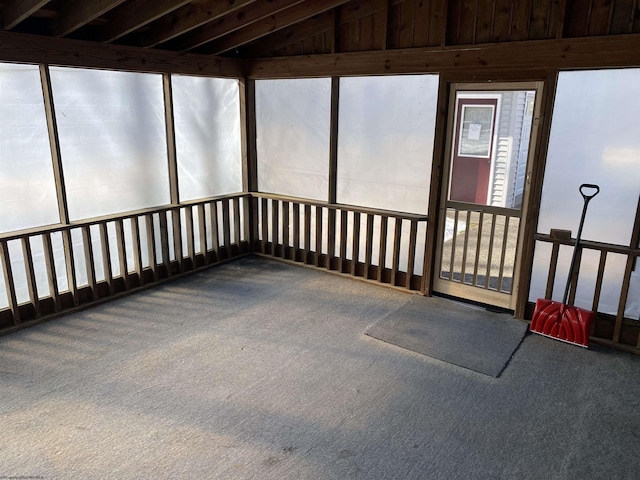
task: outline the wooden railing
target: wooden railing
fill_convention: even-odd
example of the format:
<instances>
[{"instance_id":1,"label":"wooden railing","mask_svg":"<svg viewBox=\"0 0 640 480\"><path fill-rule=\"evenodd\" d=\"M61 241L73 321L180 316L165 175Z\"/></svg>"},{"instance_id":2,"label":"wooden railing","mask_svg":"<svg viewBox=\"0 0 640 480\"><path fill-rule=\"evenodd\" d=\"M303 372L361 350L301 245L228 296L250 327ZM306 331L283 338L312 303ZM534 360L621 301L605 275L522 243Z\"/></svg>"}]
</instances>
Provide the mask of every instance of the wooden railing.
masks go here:
<instances>
[{"instance_id":1,"label":"wooden railing","mask_svg":"<svg viewBox=\"0 0 640 480\"><path fill-rule=\"evenodd\" d=\"M427 222L426 216L336 204L332 204L276 195L257 193L251 195L256 219L255 223L253 252L262 254L388 285L402 289L420 291L424 289L423 269Z\"/></svg>"},{"instance_id":2,"label":"wooden railing","mask_svg":"<svg viewBox=\"0 0 640 480\"><path fill-rule=\"evenodd\" d=\"M154 284L177 275L249 253L249 198L245 193L126 213L121 215L96 218L65 225L56 225L0 235L0 267L2 271L8 307L0 307L0 332L6 332L76 308ZM5 294L0 284L0 295Z\"/></svg>"},{"instance_id":3,"label":"wooden railing","mask_svg":"<svg viewBox=\"0 0 640 480\"><path fill-rule=\"evenodd\" d=\"M570 289L567 304L574 304L579 280L584 282L586 275L580 275L580 267L581 259L587 254L596 255L598 259L598 265L592 298L591 310L597 312L591 337L596 342L640 354L640 319L624 317L629 295L632 274L637 260L640 255L640 248L635 248L631 245L638 245L636 232L636 237L629 246L611 244L581 240L577 255L576 267L570 280ZM613 256L622 257L624 266L623 279L618 279L621 286L615 314L602 312L600 308L601 298L608 262ZM561 246L573 246L576 242L572 239L557 238L544 234L537 234L534 239L538 242L551 244L551 251L548 257L549 266L544 297L548 299L553 295ZM529 308L530 312L534 305L530 304Z\"/></svg>"},{"instance_id":4,"label":"wooden railing","mask_svg":"<svg viewBox=\"0 0 640 480\"><path fill-rule=\"evenodd\" d=\"M453 227L450 240L445 242L443 246L440 278L449 281L504 293L511 294L514 274L517 243L521 212L516 209L479 205L475 206L456 202L450 202L445 214Z\"/></svg>"}]
</instances>

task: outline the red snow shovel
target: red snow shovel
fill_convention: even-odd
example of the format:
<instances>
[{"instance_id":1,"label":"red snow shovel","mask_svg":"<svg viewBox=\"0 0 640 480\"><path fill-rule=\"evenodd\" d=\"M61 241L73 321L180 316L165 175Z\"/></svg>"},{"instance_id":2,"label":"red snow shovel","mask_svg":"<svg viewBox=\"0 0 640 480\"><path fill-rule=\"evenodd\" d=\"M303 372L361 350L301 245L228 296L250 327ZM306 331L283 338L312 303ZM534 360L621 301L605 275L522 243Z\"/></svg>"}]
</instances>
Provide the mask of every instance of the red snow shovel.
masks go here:
<instances>
[{"instance_id":1,"label":"red snow shovel","mask_svg":"<svg viewBox=\"0 0 640 480\"><path fill-rule=\"evenodd\" d=\"M587 310L566 304L570 288L571 279L575 268L580 239L589 201L599 193L599 186L592 184L583 184L578 188L584 200L584 204L576 238L574 250L571 262L566 286L562 302L544 299L537 299L531 323L529 328L531 332L546 336L566 342L588 348L591 323L595 316L595 312ZM585 194L584 189L591 189L593 194Z\"/></svg>"}]
</instances>

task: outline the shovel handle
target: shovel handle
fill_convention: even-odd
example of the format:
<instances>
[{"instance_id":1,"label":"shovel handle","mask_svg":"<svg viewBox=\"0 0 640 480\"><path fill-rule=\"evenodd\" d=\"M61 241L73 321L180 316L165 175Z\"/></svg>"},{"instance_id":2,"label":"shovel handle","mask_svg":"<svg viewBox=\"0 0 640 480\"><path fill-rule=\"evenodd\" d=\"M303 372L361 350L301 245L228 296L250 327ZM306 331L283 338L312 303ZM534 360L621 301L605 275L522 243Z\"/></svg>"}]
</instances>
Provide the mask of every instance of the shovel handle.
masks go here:
<instances>
[{"instance_id":1,"label":"shovel handle","mask_svg":"<svg viewBox=\"0 0 640 480\"><path fill-rule=\"evenodd\" d=\"M586 214L589 201L599 193L600 187L594 184L583 184L579 186L579 191L583 198L584 202L582 213L578 229L573 253L571 261L566 285L562 303L566 305L571 285L571 281L575 267L577 258L582 231ZM593 191L593 192L584 193L587 188Z\"/></svg>"},{"instance_id":2,"label":"shovel handle","mask_svg":"<svg viewBox=\"0 0 640 480\"><path fill-rule=\"evenodd\" d=\"M584 184L580 185L579 190L584 200L587 201L591 199L596 196L599 192L601 188L597 185L593 184ZM590 189L594 190L592 194L588 194L583 191L585 189Z\"/></svg>"}]
</instances>

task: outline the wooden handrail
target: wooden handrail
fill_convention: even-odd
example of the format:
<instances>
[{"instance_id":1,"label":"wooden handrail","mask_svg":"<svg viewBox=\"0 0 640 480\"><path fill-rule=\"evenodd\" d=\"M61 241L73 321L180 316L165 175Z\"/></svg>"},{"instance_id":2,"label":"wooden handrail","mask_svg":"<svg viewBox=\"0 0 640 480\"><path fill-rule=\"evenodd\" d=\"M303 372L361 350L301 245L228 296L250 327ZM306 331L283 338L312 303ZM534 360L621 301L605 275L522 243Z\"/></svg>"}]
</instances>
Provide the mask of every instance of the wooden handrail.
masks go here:
<instances>
[{"instance_id":1,"label":"wooden handrail","mask_svg":"<svg viewBox=\"0 0 640 480\"><path fill-rule=\"evenodd\" d=\"M170 204L125 212L114 215L105 215L71 222L67 224L61 223L48 225L13 231L5 233L0 233L0 240L9 241L18 239L28 236L33 236L48 233L58 232L120 220L124 220L137 217L180 209L185 207L203 205L211 202L229 200L245 197L250 194L244 193L236 193L234 194L211 197L183 202L175 205Z\"/></svg>"},{"instance_id":2,"label":"wooden handrail","mask_svg":"<svg viewBox=\"0 0 640 480\"><path fill-rule=\"evenodd\" d=\"M318 207L327 208L333 210L348 210L356 213L378 215L387 217L419 221L429 221L428 216L426 215L365 207L338 203L330 203L311 199L258 192L252 192L250 195L254 198L262 198L283 201L283 202L296 203Z\"/></svg>"}]
</instances>

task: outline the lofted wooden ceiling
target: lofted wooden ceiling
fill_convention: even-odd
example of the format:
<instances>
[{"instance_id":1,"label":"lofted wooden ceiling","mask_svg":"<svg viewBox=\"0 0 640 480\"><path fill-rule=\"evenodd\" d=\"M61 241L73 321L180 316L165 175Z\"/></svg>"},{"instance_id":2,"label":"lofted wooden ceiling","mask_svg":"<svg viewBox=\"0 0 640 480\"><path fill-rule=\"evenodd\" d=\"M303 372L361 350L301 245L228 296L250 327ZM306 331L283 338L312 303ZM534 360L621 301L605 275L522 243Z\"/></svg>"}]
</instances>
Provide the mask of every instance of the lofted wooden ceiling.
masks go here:
<instances>
[{"instance_id":1,"label":"lofted wooden ceiling","mask_svg":"<svg viewBox=\"0 0 640 480\"><path fill-rule=\"evenodd\" d=\"M640 2L631 0L291 0L0 0L0 25L5 31L61 38L81 39L102 44L111 44L177 52L244 58L336 53L510 42L640 33Z\"/></svg>"}]
</instances>

